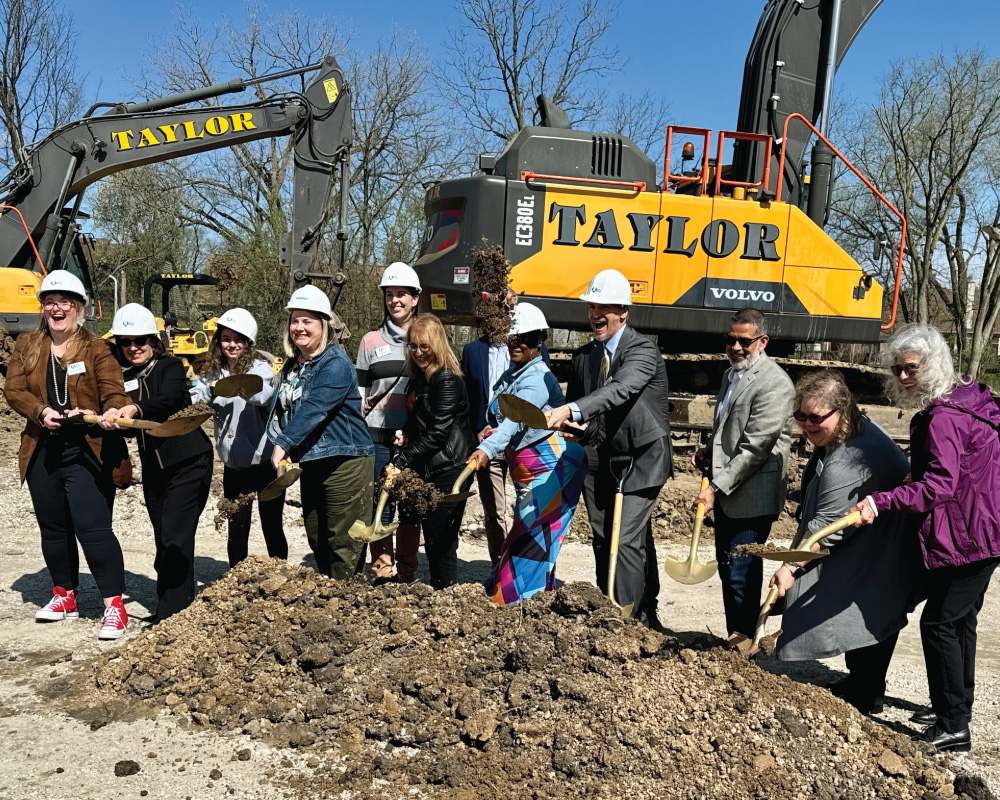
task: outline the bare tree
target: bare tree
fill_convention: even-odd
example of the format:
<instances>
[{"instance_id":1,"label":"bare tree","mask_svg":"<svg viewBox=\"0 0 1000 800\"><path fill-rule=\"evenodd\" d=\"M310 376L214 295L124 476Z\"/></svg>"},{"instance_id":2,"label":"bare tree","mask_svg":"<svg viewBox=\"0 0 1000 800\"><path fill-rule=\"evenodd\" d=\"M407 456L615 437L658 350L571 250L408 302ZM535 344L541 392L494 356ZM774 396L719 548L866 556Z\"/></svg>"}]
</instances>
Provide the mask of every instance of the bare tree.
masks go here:
<instances>
[{"instance_id":1,"label":"bare tree","mask_svg":"<svg viewBox=\"0 0 1000 800\"><path fill-rule=\"evenodd\" d=\"M78 73L73 22L57 0L0 0L0 116L2 120L0 131L0 162L9 169L21 154L25 145L43 136L56 127L80 115L82 96L82 79Z\"/></svg>"},{"instance_id":2,"label":"bare tree","mask_svg":"<svg viewBox=\"0 0 1000 800\"><path fill-rule=\"evenodd\" d=\"M531 124L536 95L543 93L565 110L573 122L597 119L603 96L599 79L624 66L622 53L603 40L618 12L614 3L584 0L571 9L565 3L548 0L458 0L457 8L466 23L452 32L450 45L455 55L442 79L450 98L471 127L486 139L508 140L523 126Z\"/></svg>"},{"instance_id":3,"label":"bare tree","mask_svg":"<svg viewBox=\"0 0 1000 800\"><path fill-rule=\"evenodd\" d=\"M907 219L906 251L908 318L919 321L932 322L932 298L946 289L955 295L964 287L952 285L939 245L944 240L946 227L964 214L959 206L960 193L970 193L986 149L1000 136L1000 66L979 51L955 54L951 61L940 55L928 61L910 60L895 66L883 81L879 106L862 113L854 129L856 137L849 150L850 157L883 191ZM890 217L864 193L843 186L836 206L843 232L874 236L898 233ZM964 312L956 324L964 325ZM953 248L957 229L952 228Z\"/></svg>"}]
</instances>

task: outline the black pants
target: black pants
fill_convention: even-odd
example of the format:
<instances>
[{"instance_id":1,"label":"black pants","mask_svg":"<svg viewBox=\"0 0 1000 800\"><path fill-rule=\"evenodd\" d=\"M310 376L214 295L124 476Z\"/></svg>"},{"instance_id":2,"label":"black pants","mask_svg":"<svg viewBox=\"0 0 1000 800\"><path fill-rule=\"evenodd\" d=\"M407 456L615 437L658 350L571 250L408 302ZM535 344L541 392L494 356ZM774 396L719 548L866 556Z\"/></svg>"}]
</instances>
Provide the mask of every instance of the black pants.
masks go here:
<instances>
[{"instance_id":1,"label":"black pants","mask_svg":"<svg viewBox=\"0 0 1000 800\"><path fill-rule=\"evenodd\" d=\"M82 546L87 562L102 596L106 598L122 595L125 587L123 555L120 545L112 530L112 513L115 491L110 475L103 474L94 457L86 452L64 464L62 446L44 432L38 443L26 476L41 534L42 553L54 585L68 591L78 588L80 563L77 542Z\"/></svg>"},{"instance_id":2,"label":"black pants","mask_svg":"<svg viewBox=\"0 0 1000 800\"><path fill-rule=\"evenodd\" d=\"M761 594L763 579L763 559L749 555L736 555L736 548L742 544L765 544L776 516L762 516L742 518L731 518L724 513L717 503L714 508L716 556L721 583L728 634L739 632L753 637L761 604Z\"/></svg>"},{"instance_id":3,"label":"black pants","mask_svg":"<svg viewBox=\"0 0 1000 800\"><path fill-rule=\"evenodd\" d=\"M850 673L848 690L843 694L843 699L862 710L866 710L883 702L886 688L886 676L899 635L898 631L877 644L845 652L845 662Z\"/></svg>"},{"instance_id":4,"label":"black pants","mask_svg":"<svg viewBox=\"0 0 1000 800\"><path fill-rule=\"evenodd\" d=\"M659 486L623 494L615 584L615 601L622 607L632 604L632 616L647 625L658 624L657 600L660 587L659 570L652 533L651 518L659 492ZM607 595L615 500L617 489L617 478L600 469L591 458L590 467L584 482L584 498L593 535L592 543L595 559L597 586Z\"/></svg>"},{"instance_id":5,"label":"black pants","mask_svg":"<svg viewBox=\"0 0 1000 800\"><path fill-rule=\"evenodd\" d=\"M162 470L154 455L143 463L143 491L154 534L156 553L154 564L157 575L157 618L162 620L184 609L193 601L195 593L194 563L195 539L199 519L208 499L212 477L213 453L206 453Z\"/></svg>"},{"instance_id":6,"label":"black pants","mask_svg":"<svg viewBox=\"0 0 1000 800\"><path fill-rule=\"evenodd\" d=\"M457 554L459 538L459 530L467 502L463 500L457 503L441 504L422 520L424 547L429 566L431 586L436 589L442 589L457 583ZM426 479L442 492L450 493L455 481L466 466L464 462ZM471 476L458 491L467 491L471 483Z\"/></svg>"},{"instance_id":7,"label":"black pants","mask_svg":"<svg viewBox=\"0 0 1000 800\"><path fill-rule=\"evenodd\" d=\"M242 494L256 494L277 478L277 473L269 461L249 468L237 469L226 466L223 472L223 495L227 500L236 501ZM258 501L258 510L268 555L275 558L287 559L288 547L283 528L284 491L277 497L268 501ZM247 557L253 502L243 505L228 520L228 556L230 568Z\"/></svg>"},{"instance_id":8,"label":"black pants","mask_svg":"<svg viewBox=\"0 0 1000 800\"><path fill-rule=\"evenodd\" d=\"M967 728L974 698L977 619L992 575L1000 559L992 559L961 566L931 569L924 573L927 601L921 616L920 627L932 707L938 718L938 726L948 732L958 732Z\"/></svg>"}]
</instances>

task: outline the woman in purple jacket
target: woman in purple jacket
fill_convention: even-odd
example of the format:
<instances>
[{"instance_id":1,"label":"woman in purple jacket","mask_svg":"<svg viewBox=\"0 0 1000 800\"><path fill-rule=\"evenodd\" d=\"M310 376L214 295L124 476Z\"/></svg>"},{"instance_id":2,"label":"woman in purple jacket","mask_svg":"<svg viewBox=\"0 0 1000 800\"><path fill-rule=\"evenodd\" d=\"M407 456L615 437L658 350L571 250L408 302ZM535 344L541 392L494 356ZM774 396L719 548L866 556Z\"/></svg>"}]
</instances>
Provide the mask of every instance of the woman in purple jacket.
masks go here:
<instances>
[{"instance_id":1,"label":"woman in purple jacket","mask_svg":"<svg viewBox=\"0 0 1000 800\"><path fill-rule=\"evenodd\" d=\"M887 379L888 397L901 408L919 409L910 423L911 481L891 491L873 493L855 507L861 515L858 525L871 524L877 515L890 512L908 513L918 531L925 572L917 582L927 600L920 624L932 708L913 715L912 720L929 725L916 739L932 744L939 750L968 750L972 747L969 726L974 693L977 616L992 574L1000 560L1000 514L997 497L1000 490L1000 443L996 426L1000 424L1000 412L987 387L966 377L957 378L948 345L936 328L918 323L905 328L887 344L893 377Z\"/></svg>"}]
</instances>

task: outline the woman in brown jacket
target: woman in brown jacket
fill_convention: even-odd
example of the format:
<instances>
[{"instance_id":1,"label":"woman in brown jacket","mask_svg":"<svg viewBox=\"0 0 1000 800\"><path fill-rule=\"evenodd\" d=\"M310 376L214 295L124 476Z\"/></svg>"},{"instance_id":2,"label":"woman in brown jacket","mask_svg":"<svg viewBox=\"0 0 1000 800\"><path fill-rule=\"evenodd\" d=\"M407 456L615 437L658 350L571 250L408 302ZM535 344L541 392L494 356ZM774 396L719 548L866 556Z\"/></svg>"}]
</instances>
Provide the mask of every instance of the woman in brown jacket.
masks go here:
<instances>
[{"instance_id":1,"label":"woman in brown jacket","mask_svg":"<svg viewBox=\"0 0 1000 800\"><path fill-rule=\"evenodd\" d=\"M43 555L54 585L52 600L35 614L38 621L78 618L79 541L106 607L98 637L115 640L124 634L128 619L122 600L125 579L122 549L111 528L115 485L126 486L131 480L131 467L122 435L102 418L98 429L82 423L82 414L103 414L128 404L121 369L106 343L82 327L87 296L81 281L65 270L55 270L45 277L38 294L43 316L38 330L19 336L8 366L4 395L10 407L27 419L18 455L21 481L27 480L40 530Z\"/></svg>"}]
</instances>

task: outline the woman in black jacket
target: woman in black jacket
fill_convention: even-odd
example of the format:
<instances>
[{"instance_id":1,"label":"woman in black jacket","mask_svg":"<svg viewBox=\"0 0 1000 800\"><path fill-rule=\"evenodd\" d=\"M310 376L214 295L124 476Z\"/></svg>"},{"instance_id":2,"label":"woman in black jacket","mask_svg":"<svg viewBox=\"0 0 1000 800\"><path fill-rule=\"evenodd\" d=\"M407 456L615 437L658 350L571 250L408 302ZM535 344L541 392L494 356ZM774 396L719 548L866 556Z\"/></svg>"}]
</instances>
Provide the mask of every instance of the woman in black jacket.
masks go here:
<instances>
[{"instance_id":1,"label":"woman in black jacket","mask_svg":"<svg viewBox=\"0 0 1000 800\"><path fill-rule=\"evenodd\" d=\"M212 445L205 433L199 428L189 433L171 438L155 438L140 430L137 435L142 472L143 493L154 531L158 603L154 619L162 620L190 605L195 595L194 561L195 539L199 518L208 500L213 468ZM116 312L111 330L124 367L125 389L133 403L119 409L117 416L161 422L190 405L189 383L181 360L168 354L158 335L153 314L139 304L128 304Z\"/></svg>"},{"instance_id":2,"label":"woman in black jacket","mask_svg":"<svg viewBox=\"0 0 1000 800\"><path fill-rule=\"evenodd\" d=\"M458 362L448 343L442 323L432 314L415 319L406 333L407 372L412 381L409 402L413 406L406 429L397 433L396 443L400 448L392 463L395 467L412 469L443 492L450 492L455 481L466 465L466 457L477 445L469 420L469 403ZM457 579L458 534L465 507L463 502L440 505L423 519L424 547L430 569L431 585L438 590L453 585Z\"/></svg>"}]
</instances>

